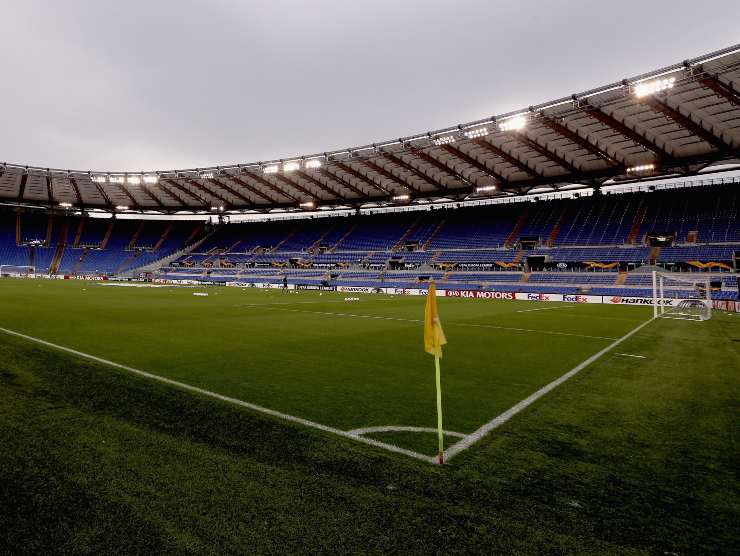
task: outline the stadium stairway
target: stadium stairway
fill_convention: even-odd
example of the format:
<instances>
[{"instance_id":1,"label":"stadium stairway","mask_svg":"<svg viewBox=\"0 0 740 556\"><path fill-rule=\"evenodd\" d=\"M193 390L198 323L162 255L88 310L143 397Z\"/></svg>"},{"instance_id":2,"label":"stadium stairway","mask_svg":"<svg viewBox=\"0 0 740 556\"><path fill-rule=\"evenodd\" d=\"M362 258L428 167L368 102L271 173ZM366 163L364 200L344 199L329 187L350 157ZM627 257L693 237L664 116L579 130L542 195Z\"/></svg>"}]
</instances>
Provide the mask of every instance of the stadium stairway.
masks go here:
<instances>
[{"instance_id":1,"label":"stadium stairway","mask_svg":"<svg viewBox=\"0 0 740 556\"><path fill-rule=\"evenodd\" d=\"M174 226L174 223L170 223L164 230L158 241L154 244L152 251L157 252L169 236Z\"/></svg>"},{"instance_id":2,"label":"stadium stairway","mask_svg":"<svg viewBox=\"0 0 740 556\"><path fill-rule=\"evenodd\" d=\"M627 271L619 271L616 278L615 283L615 285L619 285L620 286L625 284L626 279L628 275Z\"/></svg>"},{"instance_id":3,"label":"stadium stairway","mask_svg":"<svg viewBox=\"0 0 740 556\"><path fill-rule=\"evenodd\" d=\"M353 223L346 232L332 247L328 252L332 253L336 252L337 248L346 240L355 229L357 225L356 223Z\"/></svg>"},{"instance_id":4,"label":"stadium stairway","mask_svg":"<svg viewBox=\"0 0 740 556\"><path fill-rule=\"evenodd\" d=\"M80 220L75 236L73 244L73 248L79 248L80 242L87 218L82 217Z\"/></svg>"},{"instance_id":5,"label":"stadium stairway","mask_svg":"<svg viewBox=\"0 0 740 556\"><path fill-rule=\"evenodd\" d=\"M236 242L232 244L224 250L220 252L217 250L213 252L215 253L223 253L223 254L227 253L236 252L237 248L241 242L242 241L241 239L236 241ZM252 249L252 252L259 248L257 246Z\"/></svg>"},{"instance_id":6,"label":"stadium stairway","mask_svg":"<svg viewBox=\"0 0 740 556\"><path fill-rule=\"evenodd\" d=\"M67 221L64 225L62 229L56 249L49 270L49 274L53 275L57 273L60 264L64 253L67 238L69 230L69 222Z\"/></svg>"},{"instance_id":7,"label":"stadium stairway","mask_svg":"<svg viewBox=\"0 0 740 556\"><path fill-rule=\"evenodd\" d=\"M522 213L504 243L505 247L510 248L514 245L521 229L527 221L529 216L529 207L527 207Z\"/></svg>"},{"instance_id":8,"label":"stadium stairway","mask_svg":"<svg viewBox=\"0 0 740 556\"><path fill-rule=\"evenodd\" d=\"M141 221L135 230L133 236L128 244L127 249L129 250L133 249L137 242L144 228L145 221Z\"/></svg>"},{"instance_id":9,"label":"stadium stairway","mask_svg":"<svg viewBox=\"0 0 740 556\"><path fill-rule=\"evenodd\" d=\"M406 241L410 236L416 228L421 220L421 217L420 217L413 221L406 231L391 249L392 252L397 252L404 247Z\"/></svg>"},{"instance_id":10,"label":"stadium stairway","mask_svg":"<svg viewBox=\"0 0 740 556\"><path fill-rule=\"evenodd\" d=\"M312 253L321 246L324 240L333 230L335 226L328 226L324 232L319 238L310 245L307 251L310 253Z\"/></svg>"},{"instance_id":11,"label":"stadium stairway","mask_svg":"<svg viewBox=\"0 0 740 556\"><path fill-rule=\"evenodd\" d=\"M141 251L135 251L130 253L132 254L125 259L123 263L116 269L115 274L120 274L126 271L128 268L132 266L135 261L140 257L143 252Z\"/></svg>"},{"instance_id":12,"label":"stadium stairway","mask_svg":"<svg viewBox=\"0 0 740 556\"><path fill-rule=\"evenodd\" d=\"M83 252L73 268L73 274L77 275L83 262L84 262L88 255L91 249L87 248L83 248Z\"/></svg>"},{"instance_id":13,"label":"stadium stairway","mask_svg":"<svg viewBox=\"0 0 740 556\"><path fill-rule=\"evenodd\" d=\"M270 253L274 253L279 251L279 250L286 242L294 237L296 233L296 229L293 229L279 242L271 249L269 251Z\"/></svg>"},{"instance_id":14,"label":"stadium stairway","mask_svg":"<svg viewBox=\"0 0 740 556\"><path fill-rule=\"evenodd\" d=\"M100 249L106 249L113 232L115 222L112 219L108 226L100 246Z\"/></svg>"},{"instance_id":15,"label":"stadium stairway","mask_svg":"<svg viewBox=\"0 0 740 556\"><path fill-rule=\"evenodd\" d=\"M553 247L557 239L561 229L567 218L567 214L568 212L567 207L564 207L561 215L553 227L548 237L546 245L549 247Z\"/></svg>"},{"instance_id":16,"label":"stadium stairway","mask_svg":"<svg viewBox=\"0 0 740 556\"><path fill-rule=\"evenodd\" d=\"M649 258L649 264L654 265L657 261L661 251L661 247L657 246L652 248Z\"/></svg>"},{"instance_id":17,"label":"stadium stairway","mask_svg":"<svg viewBox=\"0 0 740 556\"><path fill-rule=\"evenodd\" d=\"M427 250L446 223L446 218L443 218L439 223L423 246L422 250ZM439 256L439 252L438 254L435 256Z\"/></svg>"},{"instance_id":18,"label":"stadium stairway","mask_svg":"<svg viewBox=\"0 0 740 556\"><path fill-rule=\"evenodd\" d=\"M642 225L645 213L645 207L644 203L641 203L636 212L630 232L627 241L627 243L631 245L635 245L637 240L638 235Z\"/></svg>"},{"instance_id":19,"label":"stadium stairway","mask_svg":"<svg viewBox=\"0 0 740 556\"><path fill-rule=\"evenodd\" d=\"M195 239L198 235L202 233L205 228L205 224L206 223L202 222L196 226L191 233L185 240L185 245L190 245ZM215 228L212 233L207 235L203 238L204 240L211 237L211 235L215 232ZM197 243L198 246L202 244L202 240Z\"/></svg>"}]
</instances>

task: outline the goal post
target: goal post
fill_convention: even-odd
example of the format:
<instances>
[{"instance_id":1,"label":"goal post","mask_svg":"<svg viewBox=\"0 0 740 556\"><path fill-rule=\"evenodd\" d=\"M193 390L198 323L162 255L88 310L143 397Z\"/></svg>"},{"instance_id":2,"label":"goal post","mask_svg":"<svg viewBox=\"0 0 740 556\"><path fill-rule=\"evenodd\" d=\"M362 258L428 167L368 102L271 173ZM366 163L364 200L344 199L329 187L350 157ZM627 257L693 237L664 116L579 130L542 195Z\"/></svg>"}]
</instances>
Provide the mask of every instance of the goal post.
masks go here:
<instances>
[{"instance_id":1,"label":"goal post","mask_svg":"<svg viewBox=\"0 0 740 556\"><path fill-rule=\"evenodd\" d=\"M0 277L24 277L33 276L35 273L35 266L19 265L0 265Z\"/></svg>"},{"instance_id":2,"label":"goal post","mask_svg":"<svg viewBox=\"0 0 740 556\"><path fill-rule=\"evenodd\" d=\"M694 277L690 275L680 275L653 271L653 313L655 318L668 318L682 320L696 320L701 321L710 319L712 312L711 289L710 279L705 276Z\"/></svg>"}]
</instances>

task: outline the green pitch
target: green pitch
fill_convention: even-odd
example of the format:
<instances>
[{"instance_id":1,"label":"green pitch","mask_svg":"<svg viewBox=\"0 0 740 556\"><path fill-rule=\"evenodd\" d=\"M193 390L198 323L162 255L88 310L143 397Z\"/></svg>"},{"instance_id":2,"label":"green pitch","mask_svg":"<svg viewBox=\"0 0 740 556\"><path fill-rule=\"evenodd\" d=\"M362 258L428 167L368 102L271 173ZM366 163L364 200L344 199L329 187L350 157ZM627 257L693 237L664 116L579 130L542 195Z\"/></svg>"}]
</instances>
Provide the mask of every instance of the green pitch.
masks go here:
<instances>
[{"instance_id":1,"label":"green pitch","mask_svg":"<svg viewBox=\"0 0 740 556\"><path fill-rule=\"evenodd\" d=\"M0 283L0 323L2 327L204 389L345 431L373 427L436 427L433 359L423 351L422 325L425 297L303 292L230 288L122 287L79 281L5 280ZM650 308L439 298L440 312L449 343L442 363L445 430L465 436L635 328L651 316ZM436 450L435 433L392 431L367 433L368 437L433 456Z\"/></svg>"},{"instance_id":2,"label":"green pitch","mask_svg":"<svg viewBox=\"0 0 740 556\"><path fill-rule=\"evenodd\" d=\"M0 334L0 554L12 554L444 553L519 554L737 554L740 499L737 487L740 317L718 313L708 322L654 321L446 464L438 466L181 389L8 334ZM100 357L346 431L370 426L434 426L433 364L422 348L423 297L361 296L360 302L345 302L343 294L212 289L133 289L87 283L2 279L0 283L0 326ZM625 307L439 299L448 343L443 364L447 430L467 434L648 319L650 310ZM434 453L434 434L392 430L365 436L428 454Z\"/></svg>"}]
</instances>

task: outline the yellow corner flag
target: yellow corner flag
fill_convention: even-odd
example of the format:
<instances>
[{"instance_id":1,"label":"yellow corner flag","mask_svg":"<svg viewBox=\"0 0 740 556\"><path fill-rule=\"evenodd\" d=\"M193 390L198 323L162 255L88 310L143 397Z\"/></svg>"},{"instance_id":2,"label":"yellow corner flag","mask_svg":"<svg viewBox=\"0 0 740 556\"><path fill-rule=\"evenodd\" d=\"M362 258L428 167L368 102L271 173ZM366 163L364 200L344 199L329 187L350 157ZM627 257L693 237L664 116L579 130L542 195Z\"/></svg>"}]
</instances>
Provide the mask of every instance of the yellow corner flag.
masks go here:
<instances>
[{"instance_id":1,"label":"yellow corner flag","mask_svg":"<svg viewBox=\"0 0 740 556\"><path fill-rule=\"evenodd\" d=\"M430 354L442 358L442 346L447 343L440 321L437 307L436 292L436 286L434 281L430 281L425 310L424 339L425 351Z\"/></svg>"},{"instance_id":2,"label":"yellow corner flag","mask_svg":"<svg viewBox=\"0 0 740 556\"><path fill-rule=\"evenodd\" d=\"M434 281L430 281L425 310L424 333L424 348L427 353L434 355L435 359L436 383L439 450L439 463L444 464L444 447L443 432L442 409L441 386L440 359L442 356L442 345L446 345L447 341L442 328L438 313L436 295L436 286Z\"/></svg>"}]
</instances>

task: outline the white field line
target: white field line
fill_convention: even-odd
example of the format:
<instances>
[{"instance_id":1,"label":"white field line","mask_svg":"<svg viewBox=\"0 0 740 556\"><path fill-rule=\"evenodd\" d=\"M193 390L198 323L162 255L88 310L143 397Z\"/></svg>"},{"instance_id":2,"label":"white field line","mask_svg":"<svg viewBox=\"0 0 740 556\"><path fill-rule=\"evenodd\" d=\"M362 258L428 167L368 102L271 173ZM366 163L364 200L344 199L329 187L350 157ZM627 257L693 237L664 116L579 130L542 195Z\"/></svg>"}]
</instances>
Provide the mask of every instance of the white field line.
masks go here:
<instances>
[{"instance_id":1,"label":"white field line","mask_svg":"<svg viewBox=\"0 0 740 556\"><path fill-rule=\"evenodd\" d=\"M505 423L515 415L523 410L543 396L563 383L597 360L602 356L635 334L654 320L654 318L644 322L626 334L553 381L538 390L529 396L467 436L444 452L445 460L448 460L471 446L493 430Z\"/></svg>"},{"instance_id":2,"label":"white field line","mask_svg":"<svg viewBox=\"0 0 740 556\"><path fill-rule=\"evenodd\" d=\"M367 427L350 430L348 434L361 435L374 433L393 432L398 432L437 433L439 429L432 427L402 426L375 426L371 427ZM453 431L443 430L443 434L455 437L463 438L467 435L463 433Z\"/></svg>"},{"instance_id":3,"label":"white field line","mask_svg":"<svg viewBox=\"0 0 740 556\"><path fill-rule=\"evenodd\" d=\"M422 319L410 319L406 318L361 314L306 310L302 309L293 309L271 306L266 304L260 305L245 305L242 307L251 308L258 308L262 307L266 309L300 313L313 314L325 316L332 316L357 318L379 320L386 320L413 323L423 323ZM555 331L549 330L541 330L483 324L465 323L458 323L447 321L443 325L482 328L548 335L567 336L603 340L615 340L617 338Z\"/></svg>"},{"instance_id":4,"label":"white field line","mask_svg":"<svg viewBox=\"0 0 740 556\"><path fill-rule=\"evenodd\" d=\"M349 432L267 408L170 379L111 361L73 349L20 333L15 331L0 327L0 332L14 336L83 358L116 368L175 387L239 406L280 419L333 434L382 449L401 454L429 463L436 463L437 458L369 438L365 438Z\"/></svg>"},{"instance_id":5,"label":"white field line","mask_svg":"<svg viewBox=\"0 0 740 556\"><path fill-rule=\"evenodd\" d=\"M645 359L646 357L644 356L632 354L622 353L615 353L615 355L625 357L638 358Z\"/></svg>"},{"instance_id":6,"label":"white field line","mask_svg":"<svg viewBox=\"0 0 740 556\"><path fill-rule=\"evenodd\" d=\"M524 313L538 311L550 310L567 308L571 308L570 304L565 306L559 306L551 307L539 308L522 310L518 310L515 312L520 313Z\"/></svg>"},{"instance_id":7,"label":"white field line","mask_svg":"<svg viewBox=\"0 0 740 556\"><path fill-rule=\"evenodd\" d=\"M233 306L239 308L250 307L273 306L303 304L336 303L347 303L342 300L316 300L314 301L294 301L276 302L258 303L238 304Z\"/></svg>"}]
</instances>

